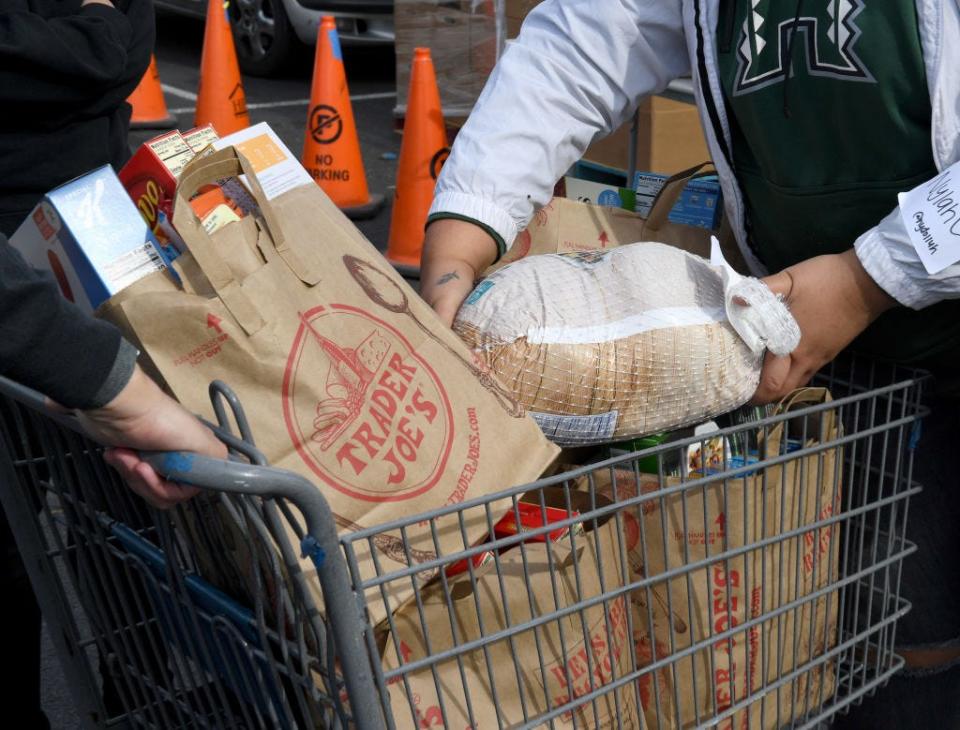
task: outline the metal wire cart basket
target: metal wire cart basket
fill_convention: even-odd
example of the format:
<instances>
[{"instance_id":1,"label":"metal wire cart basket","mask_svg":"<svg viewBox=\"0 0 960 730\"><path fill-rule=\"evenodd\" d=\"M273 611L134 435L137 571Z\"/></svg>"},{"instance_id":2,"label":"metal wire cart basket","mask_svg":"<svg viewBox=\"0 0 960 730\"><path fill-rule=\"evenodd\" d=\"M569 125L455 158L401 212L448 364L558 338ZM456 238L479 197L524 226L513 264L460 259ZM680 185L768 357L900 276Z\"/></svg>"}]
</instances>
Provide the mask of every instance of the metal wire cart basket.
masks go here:
<instances>
[{"instance_id":1,"label":"metal wire cart basket","mask_svg":"<svg viewBox=\"0 0 960 730\"><path fill-rule=\"evenodd\" d=\"M300 477L265 465L238 403L225 386L211 386L220 435L232 450L229 463L186 454L152 454L151 461L172 478L206 488L202 495L171 512L152 511L122 485L71 419L45 410L39 395L0 381L2 499L76 700L77 716L92 727L390 728L755 728L814 727L883 685L903 662L894 652L897 622L910 608L898 593L904 560L915 548L903 537L910 498L921 489L910 479L921 417L924 374L849 357L830 366L814 383L830 391L807 389L777 410L622 456L571 453L555 475L485 498L344 533L315 488ZM412 549L406 533L414 526L465 536L456 553ZM467 544L467 523L484 522L490 535L481 544ZM300 551L314 559L316 577L301 570Z\"/></svg>"}]
</instances>

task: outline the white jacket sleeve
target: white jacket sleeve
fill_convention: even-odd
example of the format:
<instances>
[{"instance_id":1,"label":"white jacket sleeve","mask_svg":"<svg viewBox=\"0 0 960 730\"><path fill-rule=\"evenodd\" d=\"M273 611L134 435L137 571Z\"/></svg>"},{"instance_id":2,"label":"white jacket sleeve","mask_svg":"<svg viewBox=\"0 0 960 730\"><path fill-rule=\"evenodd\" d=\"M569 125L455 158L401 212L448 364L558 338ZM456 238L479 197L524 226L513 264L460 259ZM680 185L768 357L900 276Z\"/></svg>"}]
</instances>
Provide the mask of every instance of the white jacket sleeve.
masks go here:
<instances>
[{"instance_id":1,"label":"white jacket sleeve","mask_svg":"<svg viewBox=\"0 0 960 730\"><path fill-rule=\"evenodd\" d=\"M927 272L908 234L902 218L900 208L896 208L875 227L863 234L855 243L855 249L861 263L877 284L902 305L915 309L921 309L945 299L960 298L960 261L933 275Z\"/></svg>"},{"instance_id":2,"label":"white jacket sleeve","mask_svg":"<svg viewBox=\"0 0 960 730\"><path fill-rule=\"evenodd\" d=\"M519 36L497 64L465 126L461 130L439 178L430 214L465 217L489 227L508 247L533 216L534 208L548 203L557 180L581 156L594 138L610 133L628 119L641 98L662 90L672 79L689 72L689 61L683 32L680 0L545 0L526 18Z\"/></svg>"}]
</instances>

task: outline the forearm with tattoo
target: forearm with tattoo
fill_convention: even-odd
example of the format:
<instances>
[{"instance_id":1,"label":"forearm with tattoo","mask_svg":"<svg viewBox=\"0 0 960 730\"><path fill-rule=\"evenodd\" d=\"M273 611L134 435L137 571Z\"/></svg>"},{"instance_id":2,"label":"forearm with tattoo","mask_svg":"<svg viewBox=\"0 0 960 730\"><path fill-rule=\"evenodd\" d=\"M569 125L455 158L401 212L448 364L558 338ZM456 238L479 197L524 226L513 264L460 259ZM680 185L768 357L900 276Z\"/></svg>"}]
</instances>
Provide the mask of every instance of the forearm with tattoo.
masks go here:
<instances>
[{"instance_id":1,"label":"forearm with tattoo","mask_svg":"<svg viewBox=\"0 0 960 730\"><path fill-rule=\"evenodd\" d=\"M439 286L446 284L455 279L458 280L460 279L459 273L452 271L443 275L436 280L436 285Z\"/></svg>"}]
</instances>

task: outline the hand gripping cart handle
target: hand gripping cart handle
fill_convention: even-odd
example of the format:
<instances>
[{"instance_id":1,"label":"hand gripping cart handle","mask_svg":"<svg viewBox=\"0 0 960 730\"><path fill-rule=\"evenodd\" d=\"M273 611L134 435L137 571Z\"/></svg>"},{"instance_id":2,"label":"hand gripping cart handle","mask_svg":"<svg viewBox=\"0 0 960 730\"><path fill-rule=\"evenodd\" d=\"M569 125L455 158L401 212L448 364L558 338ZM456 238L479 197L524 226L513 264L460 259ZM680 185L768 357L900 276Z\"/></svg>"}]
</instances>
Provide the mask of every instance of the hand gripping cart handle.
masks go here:
<instances>
[{"instance_id":1,"label":"hand gripping cart handle","mask_svg":"<svg viewBox=\"0 0 960 730\"><path fill-rule=\"evenodd\" d=\"M103 706L95 670L82 651L96 644L102 656L114 652L136 654L129 641L111 641L108 636L84 640L73 616L76 606L55 576L63 570L48 560L60 553L91 551L80 543L114 542L147 564L146 574L158 573L172 583L185 577L160 552L121 519L139 522L123 489L107 498L96 516L102 534L83 523L93 504L71 511L64 506L80 502L99 479L117 481L99 457L100 449L87 440L76 417L52 408L41 394L0 377L6 458L0 458L3 503L22 554L42 569L28 571L47 623L64 627L54 635L80 715L94 726L108 726L122 714L147 716L166 728L169 717L186 716L175 700L166 700L174 709L144 711L140 705L163 693L132 685L149 683L146 676L124 676L118 694L124 695L112 708ZM361 605L353 590L331 510L319 491L300 475L266 465L266 458L255 448L248 422L237 398L225 384L216 381L209 388L219 426L208 425L232 452L228 461L185 452L143 452L142 457L167 479L214 492L243 497L287 501L301 512L305 529L299 539L301 554L314 562L323 594L326 624L308 596L304 596L306 620L312 624L315 645L325 636L329 657L323 664L343 682L338 695L334 687L326 701L337 709L321 722L374 729L386 727L370 664ZM230 690L259 689L269 697L256 701L253 710L234 708L212 726L232 727L229 716L273 720L264 726L292 727L310 723L311 712L278 696L292 684L287 678L257 683L223 673L231 657L205 647L199 669L229 687L206 695L235 706ZM196 576L186 576L179 607L172 607L159 588L138 598L131 614L151 603L159 619L175 625L159 633L174 644L187 643L204 632L184 630L182 624L199 623L195 617L183 618L184 602L206 604L207 610L234 618L247 639L259 639L251 626L266 623L261 615L255 618ZM105 624L133 623L137 616L118 616L96 605L85 607ZM50 509L51 496L61 503L60 510L74 514L41 526ZM45 494L19 492L25 481L47 490ZM136 660L120 660L120 674L137 675L131 666ZM45 535L59 523L70 538ZM230 432L230 417L239 427L242 439ZM108 586L112 590L134 592L129 584ZM267 636L265 643L277 651L278 637ZM263 656L251 672L265 674ZM215 643L218 639L203 635L199 643ZM117 576L115 571L102 577L106 583ZM86 463L76 468L82 454ZM343 707L349 696L349 712Z\"/></svg>"}]
</instances>

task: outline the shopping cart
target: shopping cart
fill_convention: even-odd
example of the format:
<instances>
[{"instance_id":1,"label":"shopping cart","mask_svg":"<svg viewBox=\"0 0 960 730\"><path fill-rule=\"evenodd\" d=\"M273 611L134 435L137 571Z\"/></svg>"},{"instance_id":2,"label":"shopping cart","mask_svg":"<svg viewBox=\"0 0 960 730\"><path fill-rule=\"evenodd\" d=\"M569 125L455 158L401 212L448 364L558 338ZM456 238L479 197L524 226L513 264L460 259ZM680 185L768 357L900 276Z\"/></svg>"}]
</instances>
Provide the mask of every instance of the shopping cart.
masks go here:
<instances>
[{"instance_id":1,"label":"shopping cart","mask_svg":"<svg viewBox=\"0 0 960 730\"><path fill-rule=\"evenodd\" d=\"M898 593L903 560L915 549L904 537L909 501L921 488L910 479L922 415L923 373L849 357L817 376L835 399L578 467L486 498L343 533L318 491L301 477L267 466L236 399L223 384L210 386L220 436L231 449L230 462L184 454L154 454L149 458L163 474L206 490L191 502L167 513L150 510L124 487L70 417L47 410L40 395L0 380L1 496L75 699L76 717L89 726L292 728L315 727L643 727L698 727L815 727L883 685L903 664L894 651L897 622L910 608ZM741 532L715 522L709 503L727 512L747 483L760 484L756 493L793 499L796 484L815 484L835 507L798 523L785 518ZM730 587L731 565L776 552L781 571L750 597L756 608L739 623L719 618L736 609ZM701 535L706 557L658 567L656 540L673 531ZM463 546L455 552L414 550L406 536L413 529L462 530ZM738 641L758 649L739 690L716 673ZM695 582L725 574L702 631L693 630ZM723 445L712 468L666 474L698 449L705 455L719 436L744 448L736 455ZM479 513L491 535L481 544L468 544L464 524ZM314 560L322 592L322 606L301 567L301 552ZM647 576L631 565L627 541L642 550ZM840 424L829 437L814 438L829 414ZM370 625L378 603L390 606L385 623ZM761 447L778 428L784 438L776 450ZM376 563L375 576L360 567L369 554ZM392 598L399 587L407 598L399 610ZM813 570L814 582L804 590L800 576ZM569 691L549 692L548 679ZM549 588L526 592L527 581Z\"/></svg>"}]
</instances>

